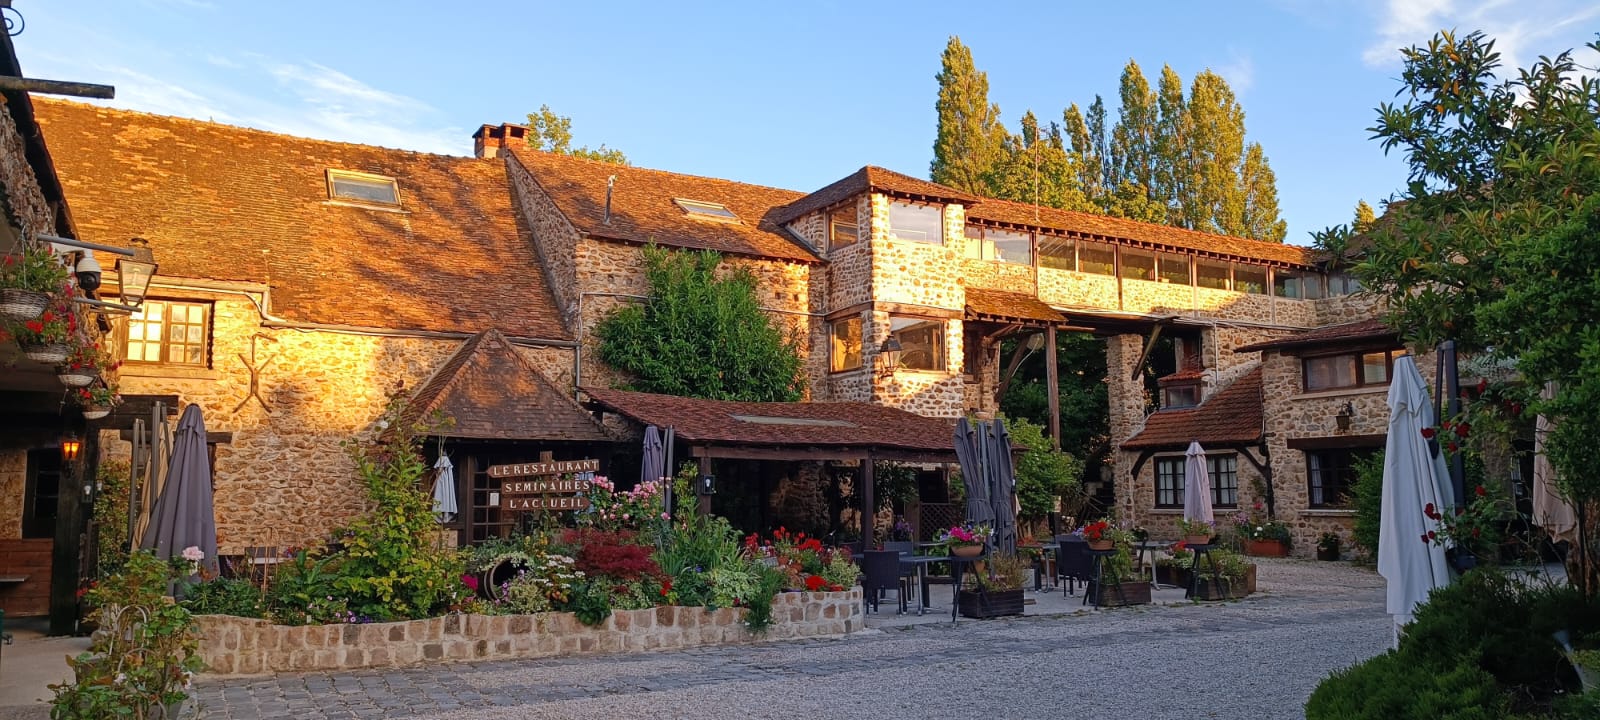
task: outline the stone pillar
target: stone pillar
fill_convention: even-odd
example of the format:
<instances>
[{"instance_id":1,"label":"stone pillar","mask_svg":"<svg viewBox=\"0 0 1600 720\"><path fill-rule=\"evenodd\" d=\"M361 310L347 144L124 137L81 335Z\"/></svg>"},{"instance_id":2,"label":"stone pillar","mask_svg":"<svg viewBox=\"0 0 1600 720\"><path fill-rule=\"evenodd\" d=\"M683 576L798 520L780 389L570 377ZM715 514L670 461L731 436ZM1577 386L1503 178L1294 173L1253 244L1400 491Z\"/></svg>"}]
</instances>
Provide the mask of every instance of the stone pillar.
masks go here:
<instances>
[{"instance_id":1,"label":"stone pillar","mask_svg":"<svg viewBox=\"0 0 1600 720\"><path fill-rule=\"evenodd\" d=\"M1110 442L1114 449L1133 436L1143 425L1148 400L1142 374L1134 374L1145 342L1144 336L1133 334L1122 334L1107 339L1106 346ZM1118 512L1121 517L1132 517L1133 504L1131 459L1121 452L1112 452L1112 475Z\"/></svg>"}]
</instances>

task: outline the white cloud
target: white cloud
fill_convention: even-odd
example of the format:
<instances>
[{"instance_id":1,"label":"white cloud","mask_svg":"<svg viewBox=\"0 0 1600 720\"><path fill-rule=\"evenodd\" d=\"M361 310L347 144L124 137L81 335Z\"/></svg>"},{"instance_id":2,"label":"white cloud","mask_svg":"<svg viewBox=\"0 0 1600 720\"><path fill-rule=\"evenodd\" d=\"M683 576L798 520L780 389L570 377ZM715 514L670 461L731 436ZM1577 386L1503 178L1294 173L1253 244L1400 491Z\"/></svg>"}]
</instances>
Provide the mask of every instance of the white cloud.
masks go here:
<instances>
[{"instance_id":1,"label":"white cloud","mask_svg":"<svg viewBox=\"0 0 1600 720\"><path fill-rule=\"evenodd\" d=\"M1226 79L1236 95L1243 95L1253 86L1255 75L1255 70L1252 58L1247 54L1236 49L1229 49L1229 61L1217 67L1214 72Z\"/></svg>"},{"instance_id":2,"label":"white cloud","mask_svg":"<svg viewBox=\"0 0 1600 720\"><path fill-rule=\"evenodd\" d=\"M1363 61L1371 67L1394 67L1401 63L1400 48L1424 44L1438 31L1447 29L1463 33L1480 30L1495 41L1495 48L1502 56L1502 66L1507 69L1524 67L1539 55L1550 55L1579 46L1591 37L1587 30L1587 22L1600 16L1600 5L1580 0L1463 0L1387 0L1374 29L1375 39L1363 53Z\"/></svg>"}]
</instances>

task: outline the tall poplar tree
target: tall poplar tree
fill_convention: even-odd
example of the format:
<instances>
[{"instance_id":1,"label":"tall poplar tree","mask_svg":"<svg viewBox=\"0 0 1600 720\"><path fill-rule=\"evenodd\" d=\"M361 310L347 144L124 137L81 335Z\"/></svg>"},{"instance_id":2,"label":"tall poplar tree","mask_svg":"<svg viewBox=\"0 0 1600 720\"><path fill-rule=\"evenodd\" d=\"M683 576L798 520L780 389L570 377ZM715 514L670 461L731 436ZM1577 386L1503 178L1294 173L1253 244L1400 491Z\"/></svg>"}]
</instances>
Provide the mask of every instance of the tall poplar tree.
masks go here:
<instances>
[{"instance_id":1,"label":"tall poplar tree","mask_svg":"<svg viewBox=\"0 0 1600 720\"><path fill-rule=\"evenodd\" d=\"M1241 237L1272 242L1282 242L1287 235L1287 223L1279 217L1279 208L1274 176L1260 143L1250 143L1247 148L1244 162L1240 173L1244 198L1242 230Z\"/></svg>"},{"instance_id":2,"label":"tall poplar tree","mask_svg":"<svg viewBox=\"0 0 1600 720\"><path fill-rule=\"evenodd\" d=\"M1169 65L1164 65L1158 85L1154 167L1155 197L1165 202L1168 208L1167 217L1170 224L1178 224L1183 214L1183 200L1189 184L1190 165L1187 153L1187 132L1186 103L1182 79Z\"/></svg>"},{"instance_id":3,"label":"tall poplar tree","mask_svg":"<svg viewBox=\"0 0 1600 720\"><path fill-rule=\"evenodd\" d=\"M1086 115L1086 125L1089 138L1094 150L1093 156L1095 164L1085 170L1099 172L1098 192L1090 196L1090 201L1102 209L1107 206L1106 198L1117 183L1113 170L1114 165L1107 136L1107 115L1103 99L1097 94Z\"/></svg>"},{"instance_id":4,"label":"tall poplar tree","mask_svg":"<svg viewBox=\"0 0 1600 720\"><path fill-rule=\"evenodd\" d=\"M942 55L942 69L936 76L939 86L937 105L938 123L930 174L932 181L974 193L984 193L987 189L986 178L1001 159L1007 134L999 119L1001 109L988 101L988 83L986 74L976 69L970 49L963 45L957 36L951 36Z\"/></svg>"},{"instance_id":5,"label":"tall poplar tree","mask_svg":"<svg viewBox=\"0 0 1600 720\"><path fill-rule=\"evenodd\" d=\"M1376 219L1375 213L1372 207L1364 200L1359 200L1354 212L1353 222L1351 228L1355 233L1365 233L1371 228Z\"/></svg>"},{"instance_id":6,"label":"tall poplar tree","mask_svg":"<svg viewBox=\"0 0 1600 720\"><path fill-rule=\"evenodd\" d=\"M1096 199L1104 195L1103 174L1101 170L1101 158L1084 116L1075 102L1063 112L1064 132L1070 144L1070 157L1074 174L1078 181L1078 188L1089 203L1094 204Z\"/></svg>"},{"instance_id":7,"label":"tall poplar tree","mask_svg":"<svg viewBox=\"0 0 1600 720\"><path fill-rule=\"evenodd\" d=\"M1189 160L1190 184L1182 200L1184 211L1180 218L1182 225L1191 229L1240 236L1244 234L1244 194L1239 175L1244 153L1244 114L1231 89L1224 79L1209 70L1197 74L1191 84L1187 108L1187 155Z\"/></svg>"},{"instance_id":8,"label":"tall poplar tree","mask_svg":"<svg viewBox=\"0 0 1600 720\"><path fill-rule=\"evenodd\" d=\"M1119 93L1121 105L1118 112L1118 120L1112 131L1112 154L1116 158L1119 192L1123 184L1133 184L1149 198L1154 194L1155 133L1158 116L1157 98L1137 63L1130 59L1122 73Z\"/></svg>"}]
</instances>

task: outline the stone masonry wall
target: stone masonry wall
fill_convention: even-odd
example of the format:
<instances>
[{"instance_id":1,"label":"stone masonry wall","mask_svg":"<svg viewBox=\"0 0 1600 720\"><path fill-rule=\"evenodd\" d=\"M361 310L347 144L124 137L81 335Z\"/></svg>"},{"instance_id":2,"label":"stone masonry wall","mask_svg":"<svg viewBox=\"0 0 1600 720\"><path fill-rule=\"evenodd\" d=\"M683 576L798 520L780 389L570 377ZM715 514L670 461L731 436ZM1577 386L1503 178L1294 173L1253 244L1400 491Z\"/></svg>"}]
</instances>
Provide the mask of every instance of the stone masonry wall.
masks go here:
<instances>
[{"instance_id":1,"label":"stone masonry wall","mask_svg":"<svg viewBox=\"0 0 1600 720\"><path fill-rule=\"evenodd\" d=\"M0 539L17 539L22 537L22 519L26 489L27 449L0 449Z\"/></svg>"},{"instance_id":2,"label":"stone masonry wall","mask_svg":"<svg viewBox=\"0 0 1600 720\"><path fill-rule=\"evenodd\" d=\"M1119 309L1117 278L1108 276L1047 268L1039 268L1038 273L1039 298L1046 303L1061 306L1089 307L1107 309Z\"/></svg>"},{"instance_id":3,"label":"stone masonry wall","mask_svg":"<svg viewBox=\"0 0 1600 720\"><path fill-rule=\"evenodd\" d=\"M847 591L827 593L781 593L774 599L774 624L758 636L743 626L745 609L722 608L712 612L700 607L667 607L615 611L599 627L584 626L570 613L500 616L460 615L396 623L294 627L272 625L266 621L208 614L196 618L201 639L199 654L209 673L218 675L341 670L403 666L434 662L549 657L749 643L764 640L840 636L861 630L864 626L860 588Z\"/></svg>"},{"instance_id":4,"label":"stone masonry wall","mask_svg":"<svg viewBox=\"0 0 1600 720\"><path fill-rule=\"evenodd\" d=\"M11 109L0 99L0 185L4 185L6 218L20 226L24 237L31 237L37 233L55 234L54 214L40 189L37 177L27 159L25 143L12 116Z\"/></svg>"},{"instance_id":5,"label":"stone masonry wall","mask_svg":"<svg viewBox=\"0 0 1600 720\"><path fill-rule=\"evenodd\" d=\"M1143 426L1148 397L1142 380L1129 380L1143 349L1144 339L1141 335L1124 334L1107 337L1106 345L1110 447L1119 447ZM1135 495L1128 490L1138 485L1131 475L1133 453L1113 453L1113 477L1117 510L1122 517L1136 517Z\"/></svg>"},{"instance_id":6,"label":"stone masonry wall","mask_svg":"<svg viewBox=\"0 0 1600 720\"><path fill-rule=\"evenodd\" d=\"M1183 459L1184 450L1174 449L1151 457L1145 461L1136 478L1127 486L1118 488L1119 507L1125 494L1130 499L1126 506L1131 509L1126 517L1149 530L1154 538L1181 538L1178 522L1183 516L1182 508L1156 508L1156 470L1159 460L1168 458ZM1232 518L1240 509L1248 510L1260 495L1256 488L1264 488L1264 479L1253 463L1240 452L1225 449L1216 454L1232 454L1236 456L1237 486L1237 503L1232 506L1214 506L1214 516L1217 527L1222 530L1231 526ZM1139 453L1130 451L1119 451L1117 462L1131 469ZM1256 459L1260 459L1259 451L1254 451Z\"/></svg>"},{"instance_id":7,"label":"stone masonry wall","mask_svg":"<svg viewBox=\"0 0 1600 720\"><path fill-rule=\"evenodd\" d=\"M215 496L221 552L235 554L250 545L298 546L318 540L365 509L364 494L341 442L354 437L369 438L391 392L399 386L412 393L462 343L458 340L382 337L262 327L253 304L235 295L214 294L212 368L200 370L124 364L121 375L122 392L129 394L176 394L181 404L199 404L209 431L233 433L232 441L216 446ZM521 350L548 378L570 382L572 350L563 348L526 348ZM101 435L104 457L128 459L130 448L112 431ZM255 353L261 402L249 398L250 376L243 359L251 355L251 338L259 334ZM171 295L176 299L204 299L203 291Z\"/></svg>"},{"instance_id":8,"label":"stone masonry wall","mask_svg":"<svg viewBox=\"0 0 1600 720\"><path fill-rule=\"evenodd\" d=\"M576 260L576 250L580 234L557 209L530 174L516 159L514 153L505 153L504 160L513 190L513 199L532 232L533 243L541 261L541 269L559 307L564 327L572 331L576 318L579 287Z\"/></svg>"}]
</instances>

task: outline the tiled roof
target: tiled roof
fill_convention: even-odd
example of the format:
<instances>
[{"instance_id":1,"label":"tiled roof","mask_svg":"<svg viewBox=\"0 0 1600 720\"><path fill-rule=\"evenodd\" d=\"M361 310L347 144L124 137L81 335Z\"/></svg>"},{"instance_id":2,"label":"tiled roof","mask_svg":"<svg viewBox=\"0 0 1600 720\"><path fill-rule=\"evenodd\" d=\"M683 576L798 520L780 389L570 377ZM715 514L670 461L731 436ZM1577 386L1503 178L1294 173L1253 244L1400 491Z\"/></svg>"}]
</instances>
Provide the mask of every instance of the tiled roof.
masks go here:
<instances>
[{"instance_id":1,"label":"tiled roof","mask_svg":"<svg viewBox=\"0 0 1600 720\"><path fill-rule=\"evenodd\" d=\"M992 318L1043 322L1048 323L1065 323L1066 317L1032 295L969 287L965 292L967 314L978 316L984 316Z\"/></svg>"},{"instance_id":2,"label":"tiled roof","mask_svg":"<svg viewBox=\"0 0 1600 720\"><path fill-rule=\"evenodd\" d=\"M882 448L927 452L953 452L954 422L948 419L928 418L898 409L858 402L827 402L765 403L710 400L597 388L582 389L596 403L641 423L675 427L676 437L689 443L721 445L767 445L830 448Z\"/></svg>"},{"instance_id":3,"label":"tiled roof","mask_svg":"<svg viewBox=\"0 0 1600 720\"><path fill-rule=\"evenodd\" d=\"M1195 408L1159 411L1147 417L1144 428L1120 447L1124 450L1186 446L1190 441L1200 441L1201 446L1260 442L1263 432L1262 370L1258 367Z\"/></svg>"},{"instance_id":4,"label":"tiled roof","mask_svg":"<svg viewBox=\"0 0 1600 720\"><path fill-rule=\"evenodd\" d=\"M1234 352L1245 352L1280 349L1286 349L1374 340L1385 340L1399 343L1399 334L1380 319L1369 319L1355 322L1321 327L1296 333L1272 340L1247 345L1236 348Z\"/></svg>"},{"instance_id":5,"label":"tiled roof","mask_svg":"<svg viewBox=\"0 0 1600 720\"><path fill-rule=\"evenodd\" d=\"M1175 250L1198 251L1233 258L1258 260L1300 266L1311 266L1316 258L1314 249L1293 245L1251 240L1081 212L1063 210L1004 200L986 199L980 204L967 210L968 220L983 220L1147 244Z\"/></svg>"},{"instance_id":6,"label":"tiled roof","mask_svg":"<svg viewBox=\"0 0 1600 720\"><path fill-rule=\"evenodd\" d=\"M442 436L479 439L605 442L613 440L591 414L555 386L520 354L501 332L491 329L470 337L414 394L406 412L411 419L424 418L437 411L454 423L441 432Z\"/></svg>"},{"instance_id":7,"label":"tiled roof","mask_svg":"<svg viewBox=\"0 0 1600 720\"><path fill-rule=\"evenodd\" d=\"M859 194L873 190L904 196L914 196L970 205L985 201L981 197L953 188L875 166L866 166L850 175L809 194L780 211L776 216L776 222L784 223L814 211L829 207Z\"/></svg>"},{"instance_id":8,"label":"tiled roof","mask_svg":"<svg viewBox=\"0 0 1600 720\"><path fill-rule=\"evenodd\" d=\"M477 332L493 326L515 336L570 340L560 321L529 235L514 210L503 163L309 139L206 122L35 98L36 114L70 202L81 239L124 247L133 236L148 239L163 276L262 283L271 287L271 313L286 320L390 329ZM396 177L402 201L400 212L329 202L325 170L332 168Z\"/></svg>"},{"instance_id":9,"label":"tiled roof","mask_svg":"<svg viewBox=\"0 0 1600 720\"><path fill-rule=\"evenodd\" d=\"M511 142L508 146L510 156L525 168L576 230L592 236L638 243L654 242L664 245L762 257L814 262L820 258L774 220L779 209L801 197L799 192L737 182L626 166L537 151L521 143ZM723 204L740 218L737 223L693 218L674 202L675 198ZM614 176L610 218L606 218L607 181Z\"/></svg>"}]
</instances>

